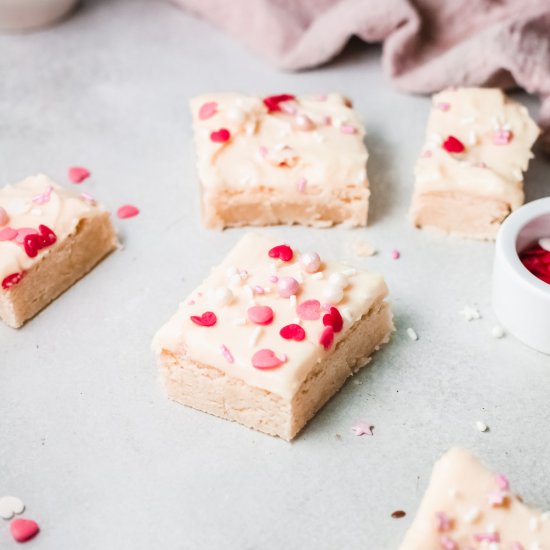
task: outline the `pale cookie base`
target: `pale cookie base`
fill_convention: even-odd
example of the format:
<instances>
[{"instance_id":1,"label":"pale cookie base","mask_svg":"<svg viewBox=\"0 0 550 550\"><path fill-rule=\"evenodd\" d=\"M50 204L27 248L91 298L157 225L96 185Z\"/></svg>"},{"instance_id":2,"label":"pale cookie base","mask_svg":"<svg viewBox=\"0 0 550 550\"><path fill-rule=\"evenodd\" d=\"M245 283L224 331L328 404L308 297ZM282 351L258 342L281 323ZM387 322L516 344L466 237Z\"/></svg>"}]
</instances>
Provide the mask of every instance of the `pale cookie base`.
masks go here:
<instances>
[{"instance_id":1,"label":"pale cookie base","mask_svg":"<svg viewBox=\"0 0 550 550\"><path fill-rule=\"evenodd\" d=\"M55 244L45 256L29 270L18 284L7 290L0 289L0 318L13 328L18 328L35 315L87 273L103 258L117 246L116 235L108 213L103 212L94 216L82 219L73 234L61 242Z\"/></svg>"},{"instance_id":2,"label":"pale cookie base","mask_svg":"<svg viewBox=\"0 0 550 550\"><path fill-rule=\"evenodd\" d=\"M221 229L228 227L251 226L261 226L283 224L298 224L317 227L327 227L342 223L352 226L366 226L370 193L368 189L354 186L343 189L341 194L329 197L309 193L285 195L261 186L256 189L243 191L227 190L203 194L203 217L206 228Z\"/></svg>"},{"instance_id":3,"label":"pale cookie base","mask_svg":"<svg viewBox=\"0 0 550 550\"><path fill-rule=\"evenodd\" d=\"M462 237L484 240L494 240L501 224L510 213L510 207L507 202L494 198L450 191L445 192L436 192L418 193L414 195L411 211L411 218L416 227L437 229L445 233Z\"/></svg>"},{"instance_id":4,"label":"pale cookie base","mask_svg":"<svg viewBox=\"0 0 550 550\"><path fill-rule=\"evenodd\" d=\"M290 441L316 413L342 386L347 378L367 364L372 353L389 340L390 335L394 328L390 308L386 302L380 301L372 306L371 310L350 329L348 334L325 359L314 367L290 401L269 391L245 384L241 379L229 376L222 371L207 365L197 363L183 353L176 355L166 350L157 358L169 398L181 403L225 419L238 422L246 426Z\"/></svg>"}]
</instances>

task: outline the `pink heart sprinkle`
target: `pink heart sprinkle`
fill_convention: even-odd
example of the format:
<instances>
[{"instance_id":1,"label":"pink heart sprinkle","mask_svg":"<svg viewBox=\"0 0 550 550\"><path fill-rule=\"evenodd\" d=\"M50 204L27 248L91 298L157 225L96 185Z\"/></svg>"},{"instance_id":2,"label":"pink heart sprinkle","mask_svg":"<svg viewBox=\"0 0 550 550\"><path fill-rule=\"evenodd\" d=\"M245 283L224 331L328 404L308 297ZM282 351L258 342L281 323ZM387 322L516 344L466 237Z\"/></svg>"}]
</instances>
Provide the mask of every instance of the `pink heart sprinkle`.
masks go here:
<instances>
[{"instance_id":1,"label":"pink heart sprinkle","mask_svg":"<svg viewBox=\"0 0 550 550\"><path fill-rule=\"evenodd\" d=\"M124 205L120 207L119 207L117 211L117 216L121 219L131 218L137 216L139 213L139 209L136 207L132 205Z\"/></svg>"},{"instance_id":2,"label":"pink heart sprinkle","mask_svg":"<svg viewBox=\"0 0 550 550\"><path fill-rule=\"evenodd\" d=\"M210 118L217 113L217 102L206 102L200 107L198 116L200 120L206 120Z\"/></svg>"},{"instance_id":3,"label":"pink heart sprinkle","mask_svg":"<svg viewBox=\"0 0 550 550\"><path fill-rule=\"evenodd\" d=\"M83 167L70 167L68 171L68 176L70 181L77 184L81 183L91 175L90 171Z\"/></svg>"},{"instance_id":4,"label":"pink heart sprinkle","mask_svg":"<svg viewBox=\"0 0 550 550\"><path fill-rule=\"evenodd\" d=\"M276 356L274 351L270 349L261 349L256 352L252 357L252 364L255 368L260 369L269 369L276 368L282 365L284 361Z\"/></svg>"},{"instance_id":5,"label":"pink heart sprinkle","mask_svg":"<svg viewBox=\"0 0 550 550\"><path fill-rule=\"evenodd\" d=\"M15 239L18 235L18 231L10 227L7 227L1 230L0 231L0 241L10 241Z\"/></svg>"},{"instance_id":6,"label":"pink heart sprinkle","mask_svg":"<svg viewBox=\"0 0 550 550\"><path fill-rule=\"evenodd\" d=\"M332 326L327 326L323 331L319 339L319 343L326 351L330 348L334 340L334 330Z\"/></svg>"},{"instance_id":7,"label":"pink heart sprinkle","mask_svg":"<svg viewBox=\"0 0 550 550\"><path fill-rule=\"evenodd\" d=\"M207 311L202 314L203 315L197 316L190 316L191 321L199 326L210 327L215 325L217 321L216 315L213 312Z\"/></svg>"},{"instance_id":8,"label":"pink heart sprinkle","mask_svg":"<svg viewBox=\"0 0 550 550\"><path fill-rule=\"evenodd\" d=\"M17 542L25 542L33 538L39 532L39 528L38 524L34 521L28 519L18 518L13 520L10 524L10 530L13 537Z\"/></svg>"},{"instance_id":9,"label":"pink heart sprinkle","mask_svg":"<svg viewBox=\"0 0 550 550\"><path fill-rule=\"evenodd\" d=\"M505 145L509 144L512 139L513 135L511 131L502 129L497 129L493 134L493 139L492 137L493 144L498 145Z\"/></svg>"},{"instance_id":10,"label":"pink heart sprinkle","mask_svg":"<svg viewBox=\"0 0 550 550\"><path fill-rule=\"evenodd\" d=\"M318 320L321 316L321 303L317 300L306 300L297 306L296 311L299 318L303 320Z\"/></svg>"},{"instance_id":11,"label":"pink heart sprinkle","mask_svg":"<svg viewBox=\"0 0 550 550\"><path fill-rule=\"evenodd\" d=\"M51 195L53 189L50 185L47 190L43 193L36 195L31 199L33 203L40 205L44 204L50 201Z\"/></svg>"},{"instance_id":12,"label":"pink heart sprinkle","mask_svg":"<svg viewBox=\"0 0 550 550\"><path fill-rule=\"evenodd\" d=\"M25 241L25 238L30 235L38 235L39 233L36 229L32 228L19 228L17 231L17 235L14 240L19 245L23 246Z\"/></svg>"},{"instance_id":13,"label":"pink heart sprinkle","mask_svg":"<svg viewBox=\"0 0 550 550\"><path fill-rule=\"evenodd\" d=\"M268 306L253 306L248 309L248 318L254 323L260 325L269 325L273 320L274 314L272 308Z\"/></svg>"},{"instance_id":14,"label":"pink heart sprinkle","mask_svg":"<svg viewBox=\"0 0 550 550\"><path fill-rule=\"evenodd\" d=\"M212 141L216 143L222 143L226 142L230 139L231 135L229 131L229 130L222 128L217 131L215 131L211 132L210 137L211 141Z\"/></svg>"},{"instance_id":15,"label":"pink heart sprinkle","mask_svg":"<svg viewBox=\"0 0 550 550\"><path fill-rule=\"evenodd\" d=\"M297 324L290 324L285 326L280 329L280 336L287 340L302 341L305 339L306 334L304 328Z\"/></svg>"}]
</instances>

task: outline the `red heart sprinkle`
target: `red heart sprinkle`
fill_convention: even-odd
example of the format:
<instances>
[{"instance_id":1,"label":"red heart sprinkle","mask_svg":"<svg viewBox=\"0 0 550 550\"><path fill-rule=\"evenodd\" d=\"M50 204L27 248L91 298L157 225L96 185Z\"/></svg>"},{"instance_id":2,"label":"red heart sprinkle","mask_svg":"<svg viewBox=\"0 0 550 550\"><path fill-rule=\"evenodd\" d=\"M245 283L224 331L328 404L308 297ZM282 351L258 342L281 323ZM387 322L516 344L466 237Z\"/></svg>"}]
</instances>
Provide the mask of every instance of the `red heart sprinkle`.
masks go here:
<instances>
[{"instance_id":1,"label":"red heart sprinkle","mask_svg":"<svg viewBox=\"0 0 550 550\"><path fill-rule=\"evenodd\" d=\"M248 318L254 323L260 325L268 325L272 323L274 315L272 308L268 306L253 306L248 309Z\"/></svg>"},{"instance_id":2,"label":"red heart sprinkle","mask_svg":"<svg viewBox=\"0 0 550 550\"><path fill-rule=\"evenodd\" d=\"M68 171L68 176L70 181L74 183L80 183L92 175L89 170L83 167L71 167Z\"/></svg>"},{"instance_id":3,"label":"red heart sprinkle","mask_svg":"<svg viewBox=\"0 0 550 550\"><path fill-rule=\"evenodd\" d=\"M200 120L205 120L210 118L217 113L217 102L207 102L200 106L198 115Z\"/></svg>"},{"instance_id":4,"label":"red heart sprinkle","mask_svg":"<svg viewBox=\"0 0 550 550\"><path fill-rule=\"evenodd\" d=\"M14 286L20 282L24 275L24 272L20 272L18 273L14 273L7 276L3 279L2 284L2 288L4 289L8 289Z\"/></svg>"},{"instance_id":5,"label":"red heart sprinkle","mask_svg":"<svg viewBox=\"0 0 550 550\"><path fill-rule=\"evenodd\" d=\"M297 306L296 311L300 319L305 320L318 320L321 315L320 308L321 308L319 300L306 300Z\"/></svg>"},{"instance_id":6,"label":"red heart sprinkle","mask_svg":"<svg viewBox=\"0 0 550 550\"><path fill-rule=\"evenodd\" d=\"M13 520L10 524L10 530L13 537L17 542L25 542L33 538L40 530L38 525L35 521L21 518L18 518Z\"/></svg>"},{"instance_id":7,"label":"red heart sprinkle","mask_svg":"<svg viewBox=\"0 0 550 550\"><path fill-rule=\"evenodd\" d=\"M331 326L327 326L323 331L320 337L319 342L323 347L326 351L332 345L334 338L334 330Z\"/></svg>"},{"instance_id":8,"label":"red heart sprinkle","mask_svg":"<svg viewBox=\"0 0 550 550\"><path fill-rule=\"evenodd\" d=\"M454 136L448 136L446 140L443 143L443 147L447 152L452 153L460 153L464 151L465 147L463 143Z\"/></svg>"},{"instance_id":9,"label":"red heart sprinkle","mask_svg":"<svg viewBox=\"0 0 550 550\"><path fill-rule=\"evenodd\" d=\"M190 316L191 321L200 326L209 327L215 325L217 321L217 317L214 313L210 311L206 311L200 316Z\"/></svg>"},{"instance_id":10,"label":"red heart sprinkle","mask_svg":"<svg viewBox=\"0 0 550 550\"><path fill-rule=\"evenodd\" d=\"M330 307L329 312L323 316L323 323L325 326L329 326L333 328L334 332L337 333L341 331L343 327L343 319L339 311L336 307Z\"/></svg>"},{"instance_id":11,"label":"red heart sprinkle","mask_svg":"<svg viewBox=\"0 0 550 550\"><path fill-rule=\"evenodd\" d=\"M217 131L213 131L210 135L211 142L212 141L218 143L222 143L226 142L230 139L231 135L229 131L229 130L222 128Z\"/></svg>"},{"instance_id":12,"label":"red heart sprinkle","mask_svg":"<svg viewBox=\"0 0 550 550\"><path fill-rule=\"evenodd\" d=\"M280 336L288 340L303 341L306 335L305 331L300 325L296 324L290 324L285 326L280 329Z\"/></svg>"},{"instance_id":13,"label":"red heart sprinkle","mask_svg":"<svg viewBox=\"0 0 550 550\"><path fill-rule=\"evenodd\" d=\"M256 352L252 357L252 364L255 368L260 369L269 369L276 368L282 365L284 361L276 356L273 350L269 349L261 349Z\"/></svg>"},{"instance_id":14,"label":"red heart sprinkle","mask_svg":"<svg viewBox=\"0 0 550 550\"><path fill-rule=\"evenodd\" d=\"M138 215L140 210L136 207L132 205L124 205L120 207L119 207L117 211L117 216L121 219L125 219L134 217Z\"/></svg>"},{"instance_id":15,"label":"red heart sprinkle","mask_svg":"<svg viewBox=\"0 0 550 550\"><path fill-rule=\"evenodd\" d=\"M285 94L281 94L279 95L275 95L264 98L263 101L264 104L267 108L269 113L276 112L281 110L280 103L288 101L295 99L295 95Z\"/></svg>"},{"instance_id":16,"label":"red heart sprinkle","mask_svg":"<svg viewBox=\"0 0 550 550\"><path fill-rule=\"evenodd\" d=\"M57 241L57 237L54 231L47 226L40 224L39 229L42 239L42 246L47 247L53 245Z\"/></svg>"},{"instance_id":17,"label":"red heart sprinkle","mask_svg":"<svg viewBox=\"0 0 550 550\"><path fill-rule=\"evenodd\" d=\"M37 234L30 234L25 236L23 243L24 249L28 257L32 258L36 257L40 248L42 248L42 237Z\"/></svg>"},{"instance_id":18,"label":"red heart sprinkle","mask_svg":"<svg viewBox=\"0 0 550 550\"><path fill-rule=\"evenodd\" d=\"M287 245L279 245L270 249L268 253L269 257L276 258L280 259L285 262L292 260L293 256L293 251L291 247Z\"/></svg>"}]
</instances>

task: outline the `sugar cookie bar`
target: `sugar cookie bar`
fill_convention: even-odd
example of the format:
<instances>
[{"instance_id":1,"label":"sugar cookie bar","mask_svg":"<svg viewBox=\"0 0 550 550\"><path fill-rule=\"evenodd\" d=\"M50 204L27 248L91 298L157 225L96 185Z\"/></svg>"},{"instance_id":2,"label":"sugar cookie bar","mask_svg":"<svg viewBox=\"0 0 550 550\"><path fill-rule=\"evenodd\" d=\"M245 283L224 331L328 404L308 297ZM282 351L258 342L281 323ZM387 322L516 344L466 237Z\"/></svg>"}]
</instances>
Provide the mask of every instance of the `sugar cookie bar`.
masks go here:
<instances>
[{"instance_id":1,"label":"sugar cookie bar","mask_svg":"<svg viewBox=\"0 0 550 550\"><path fill-rule=\"evenodd\" d=\"M44 175L36 175L13 185L7 185L0 190L0 318L12 327L18 328L31 318L93 268L101 259L115 248L117 240L108 212L85 193L79 195L61 187Z\"/></svg>"},{"instance_id":2,"label":"sugar cookie bar","mask_svg":"<svg viewBox=\"0 0 550 550\"><path fill-rule=\"evenodd\" d=\"M202 188L202 204L204 225L211 228L252 225L297 224L322 227L343 223L353 226L366 226L369 194L366 165L368 155L364 142L364 128L348 99L337 94L299 97L287 94L263 98L227 93L202 95L191 100L191 106L198 163L198 173Z\"/></svg>"},{"instance_id":3,"label":"sugar cookie bar","mask_svg":"<svg viewBox=\"0 0 550 550\"><path fill-rule=\"evenodd\" d=\"M368 362L370 355L388 340L393 329L392 316L386 298L387 288L381 276L370 272L359 271L339 263L321 260L316 253L302 253L259 234L246 234L225 259L180 306L177 312L155 336L153 344L169 398L178 402L290 441L348 378Z\"/></svg>"},{"instance_id":4,"label":"sugar cookie bar","mask_svg":"<svg viewBox=\"0 0 550 550\"><path fill-rule=\"evenodd\" d=\"M415 186L410 215L414 224L418 227L435 228L449 234L478 239L494 239L501 223L509 213L524 203L523 182L523 173L532 157L531 148L539 133L538 127L530 117L525 107L509 98L499 89L461 88L444 91L435 95L427 127L426 142L415 169Z\"/></svg>"},{"instance_id":5,"label":"sugar cookie bar","mask_svg":"<svg viewBox=\"0 0 550 550\"><path fill-rule=\"evenodd\" d=\"M416 516L399 550L481 550L485 549L530 550L550 548L550 513L544 514L528 506L511 491L509 480L503 474L495 474L482 465L472 456L462 449L454 448L447 452L434 466L429 485Z\"/></svg>"}]
</instances>

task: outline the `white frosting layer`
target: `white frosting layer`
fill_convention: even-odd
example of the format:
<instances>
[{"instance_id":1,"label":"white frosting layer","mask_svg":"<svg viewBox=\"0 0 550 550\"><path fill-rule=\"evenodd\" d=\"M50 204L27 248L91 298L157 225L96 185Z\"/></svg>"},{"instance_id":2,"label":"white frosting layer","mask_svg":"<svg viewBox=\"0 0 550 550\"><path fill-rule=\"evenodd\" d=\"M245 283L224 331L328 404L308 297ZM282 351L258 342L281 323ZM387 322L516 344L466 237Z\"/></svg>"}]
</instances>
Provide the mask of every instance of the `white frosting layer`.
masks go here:
<instances>
[{"instance_id":1,"label":"white frosting layer","mask_svg":"<svg viewBox=\"0 0 550 550\"><path fill-rule=\"evenodd\" d=\"M416 192L445 191L453 190L497 198L508 202L512 210L523 204L523 173L532 157L531 148L540 131L524 106L510 99L499 89L469 88L459 88L445 91L434 95L423 152L416 165ZM460 153L447 152L441 144L450 136L457 138L465 147L465 151Z\"/></svg>"},{"instance_id":2,"label":"white frosting layer","mask_svg":"<svg viewBox=\"0 0 550 550\"><path fill-rule=\"evenodd\" d=\"M279 244L266 236L251 233L243 237L220 265L214 268L209 276L179 307L178 311L159 331L154 338L153 347L157 354L167 351L184 354L193 361L213 366L256 387L262 388L290 399L314 365L323 359L346 334L350 327L368 312L373 303L387 295L387 287L380 275L356 270L340 263L324 261L317 273L307 273L301 268L300 255L296 250L290 263L268 257L268 250ZM321 318L317 320L299 320L294 299L280 297L272 277L291 276L301 283L296 303L317 299L323 306L334 285L328 281L334 273L344 274L349 283L343 290L342 300L335 304L344 319L344 329L335 335L334 343L327 351L318 343L324 328L322 317L327 311L321 307ZM268 348L279 357L287 356L287 361L276 369L260 370L252 366L252 356L256 351ZM274 312L273 322L267 326L259 326L248 320L247 311L252 305L268 305ZM306 331L306 339L302 341L285 340L279 333L282 326L298 322ZM215 312L218 323L209 327L199 326L190 320L191 315L200 315L207 311ZM234 298L228 305L222 305L223 297L229 288ZM222 346L226 347L234 358L233 364L222 354ZM265 292L260 294L257 287Z\"/></svg>"},{"instance_id":3,"label":"white frosting layer","mask_svg":"<svg viewBox=\"0 0 550 550\"><path fill-rule=\"evenodd\" d=\"M228 93L204 95L194 98L191 102L198 162L199 177L206 193L214 192L219 188L244 190L261 186L291 194L306 193L317 194L345 193L347 189L367 190L368 184L366 171L367 151L363 141L364 128L357 114L343 97L337 94L315 97L301 96L283 103L280 111L270 113L260 98ZM213 142L210 134L223 128L229 130L231 137L226 143ZM207 119L200 119L200 108L209 103L215 103L215 113Z\"/></svg>"},{"instance_id":4,"label":"white frosting layer","mask_svg":"<svg viewBox=\"0 0 550 550\"><path fill-rule=\"evenodd\" d=\"M550 514L544 514L524 504L513 492L513 488L508 487L508 478L495 474L483 466L472 456L464 450L456 448L449 451L435 464L429 486L424 497L417 515L399 550L467 550L546 550L550 548Z\"/></svg>"},{"instance_id":5,"label":"white frosting layer","mask_svg":"<svg viewBox=\"0 0 550 550\"><path fill-rule=\"evenodd\" d=\"M16 184L7 185L0 190L0 206L3 210L0 215L0 234L6 234L9 229L18 230L24 228L38 230L40 225L44 225L54 231L58 243L67 238L75 229L80 220L96 212L105 210L102 206L94 204L92 200L83 198L76 193L61 187L44 175L37 175L26 179ZM10 275L23 272L29 269L51 251L51 247L42 248L34 258L29 257L25 251L24 247L13 240L0 240L0 281Z\"/></svg>"}]
</instances>

